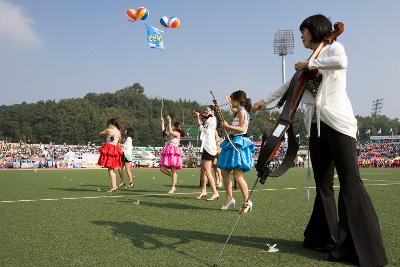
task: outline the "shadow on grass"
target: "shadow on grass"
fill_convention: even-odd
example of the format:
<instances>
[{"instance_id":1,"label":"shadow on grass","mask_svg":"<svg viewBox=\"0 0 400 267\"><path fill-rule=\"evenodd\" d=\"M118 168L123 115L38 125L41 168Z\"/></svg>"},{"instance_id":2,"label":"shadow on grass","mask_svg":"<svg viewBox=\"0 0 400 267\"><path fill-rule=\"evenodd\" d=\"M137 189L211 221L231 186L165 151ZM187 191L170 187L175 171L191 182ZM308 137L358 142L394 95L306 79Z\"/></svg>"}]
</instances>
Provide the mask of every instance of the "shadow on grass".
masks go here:
<instances>
[{"instance_id":1,"label":"shadow on grass","mask_svg":"<svg viewBox=\"0 0 400 267\"><path fill-rule=\"evenodd\" d=\"M97 185L93 184L82 184L79 186L85 187L89 187L87 186L94 187L107 187L107 186L103 184L101 185L95 184Z\"/></svg>"},{"instance_id":2,"label":"shadow on grass","mask_svg":"<svg viewBox=\"0 0 400 267\"><path fill-rule=\"evenodd\" d=\"M194 200L195 193L193 194L182 195L176 194L164 194L166 195L155 194L149 193L151 194L142 195L143 197L148 198L152 198L169 199L174 199L191 200L193 198Z\"/></svg>"},{"instance_id":3,"label":"shadow on grass","mask_svg":"<svg viewBox=\"0 0 400 267\"><path fill-rule=\"evenodd\" d=\"M64 191L75 192L94 192L99 191L96 189L100 188L102 192L108 191L107 190L111 187L107 186L96 186L92 188L49 188L47 189ZM114 191L114 194L127 195L139 195L141 194L136 194L142 192L151 193L150 191L144 190L135 190L121 189L116 192L116 194Z\"/></svg>"},{"instance_id":4,"label":"shadow on grass","mask_svg":"<svg viewBox=\"0 0 400 267\"><path fill-rule=\"evenodd\" d=\"M164 208L183 210L218 210L219 212L219 209L215 208L199 207L197 206L182 204L176 203L161 203L144 201L140 200L140 202L139 206L142 205L149 207L152 207L166 209ZM130 200L119 200L118 202L126 203L128 204L136 200Z\"/></svg>"},{"instance_id":5,"label":"shadow on grass","mask_svg":"<svg viewBox=\"0 0 400 267\"><path fill-rule=\"evenodd\" d=\"M136 247L142 249L171 249L192 259L196 259L200 263L208 265L212 265L215 256L207 260L199 258L195 255L189 255L183 251L179 250L179 246L190 243L195 240L197 241L210 242L223 245L228 235L220 234L186 230L171 229L141 224L133 222L99 221L92 221L93 224L103 226L110 227L115 235L122 236L131 240L132 244ZM281 253L293 254L319 261L325 261L327 258L327 254L311 251L302 247L302 242L297 240L271 239L267 238L244 236L232 236L228 245L233 245L261 250L265 249L265 243L267 239L270 244L277 243ZM178 241L170 242L162 242L167 238Z\"/></svg>"},{"instance_id":6,"label":"shadow on grass","mask_svg":"<svg viewBox=\"0 0 400 267\"><path fill-rule=\"evenodd\" d=\"M95 192L98 190L96 190L97 188L88 189L78 188L50 188L48 189L55 190L63 191L74 192ZM102 186L97 187L100 188L103 192L108 190L108 187Z\"/></svg>"},{"instance_id":7,"label":"shadow on grass","mask_svg":"<svg viewBox=\"0 0 400 267\"><path fill-rule=\"evenodd\" d=\"M197 185L183 185L177 184L176 187L178 191L180 187L181 188L185 188L192 189L199 191L201 190L201 187ZM164 185L164 187L170 188L172 186L168 185Z\"/></svg>"}]
</instances>

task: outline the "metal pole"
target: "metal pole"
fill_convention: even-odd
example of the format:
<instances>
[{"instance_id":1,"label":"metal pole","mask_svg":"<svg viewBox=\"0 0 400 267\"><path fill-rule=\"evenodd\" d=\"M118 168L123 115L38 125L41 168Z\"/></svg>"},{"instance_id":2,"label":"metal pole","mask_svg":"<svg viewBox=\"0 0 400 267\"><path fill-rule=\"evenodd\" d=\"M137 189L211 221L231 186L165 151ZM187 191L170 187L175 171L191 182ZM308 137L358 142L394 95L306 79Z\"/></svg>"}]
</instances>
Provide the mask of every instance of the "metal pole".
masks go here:
<instances>
[{"instance_id":1,"label":"metal pole","mask_svg":"<svg viewBox=\"0 0 400 267\"><path fill-rule=\"evenodd\" d=\"M294 44L294 38L293 31L291 30L279 30L275 33L274 38L274 53L277 54L283 58L281 58L282 62L282 82L283 84L286 80L285 61L285 59L286 55L291 54L293 54Z\"/></svg>"},{"instance_id":2,"label":"metal pole","mask_svg":"<svg viewBox=\"0 0 400 267\"><path fill-rule=\"evenodd\" d=\"M52 164L52 168L55 168L55 148L53 144L52 147L53 145L53 149L52 153L53 151L52 156L53 161Z\"/></svg>"},{"instance_id":3,"label":"metal pole","mask_svg":"<svg viewBox=\"0 0 400 267\"><path fill-rule=\"evenodd\" d=\"M285 83L286 79L285 70L285 55L281 55L282 59L282 84Z\"/></svg>"}]
</instances>

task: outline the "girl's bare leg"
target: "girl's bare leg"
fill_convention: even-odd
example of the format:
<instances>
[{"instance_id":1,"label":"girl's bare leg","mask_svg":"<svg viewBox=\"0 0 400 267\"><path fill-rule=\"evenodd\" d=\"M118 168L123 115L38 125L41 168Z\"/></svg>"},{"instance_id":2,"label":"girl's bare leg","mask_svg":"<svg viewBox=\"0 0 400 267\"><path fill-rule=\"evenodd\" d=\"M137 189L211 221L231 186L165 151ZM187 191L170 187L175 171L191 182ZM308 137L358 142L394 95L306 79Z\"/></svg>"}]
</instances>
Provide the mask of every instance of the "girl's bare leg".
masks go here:
<instances>
[{"instance_id":1,"label":"girl's bare leg","mask_svg":"<svg viewBox=\"0 0 400 267\"><path fill-rule=\"evenodd\" d=\"M116 176L115 169L109 168L108 169L108 170L111 186L110 190L107 192L111 192L116 191L117 187L116 182Z\"/></svg>"},{"instance_id":2,"label":"girl's bare leg","mask_svg":"<svg viewBox=\"0 0 400 267\"><path fill-rule=\"evenodd\" d=\"M132 164L130 162L126 162L128 163L125 163L125 170L128 176L129 183L129 187L133 182L132 174L131 172L131 168Z\"/></svg>"},{"instance_id":3,"label":"girl's bare leg","mask_svg":"<svg viewBox=\"0 0 400 267\"><path fill-rule=\"evenodd\" d=\"M249 193L248 190L248 186L246 181L245 180L243 176L243 171L239 169L235 169L237 170L233 170L233 175L236 181L239 186L240 189L243 196L244 203L245 202L248 200Z\"/></svg>"},{"instance_id":4,"label":"girl's bare leg","mask_svg":"<svg viewBox=\"0 0 400 267\"><path fill-rule=\"evenodd\" d=\"M221 172L223 180L226 193L226 196L224 204L225 205L229 202L230 202L233 197L232 188L232 183L230 177L230 171L225 170L221 170Z\"/></svg>"}]
</instances>

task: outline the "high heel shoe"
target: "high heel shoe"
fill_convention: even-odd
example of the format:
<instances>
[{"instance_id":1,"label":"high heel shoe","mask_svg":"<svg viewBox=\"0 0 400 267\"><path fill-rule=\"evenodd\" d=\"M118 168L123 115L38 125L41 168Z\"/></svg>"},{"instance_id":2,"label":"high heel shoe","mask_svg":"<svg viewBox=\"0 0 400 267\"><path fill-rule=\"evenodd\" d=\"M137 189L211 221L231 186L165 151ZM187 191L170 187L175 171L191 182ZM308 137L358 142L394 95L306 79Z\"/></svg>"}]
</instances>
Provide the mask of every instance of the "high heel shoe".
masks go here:
<instances>
[{"instance_id":1,"label":"high heel shoe","mask_svg":"<svg viewBox=\"0 0 400 267\"><path fill-rule=\"evenodd\" d=\"M109 193L116 192L118 188L116 187L112 188L110 188L107 192Z\"/></svg>"},{"instance_id":2,"label":"high heel shoe","mask_svg":"<svg viewBox=\"0 0 400 267\"><path fill-rule=\"evenodd\" d=\"M246 204L245 202L243 213L247 213L252 211L253 204L251 200L248 200Z\"/></svg>"},{"instance_id":3,"label":"high heel shoe","mask_svg":"<svg viewBox=\"0 0 400 267\"><path fill-rule=\"evenodd\" d=\"M118 188L121 188L125 186L125 183L121 182L118 186Z\"/></svg>"},{"instance_id":4,"label":"high heel shoe","mask_svg":"<svg viewBox=\"0 0 400 267\"><path fill-rule=\"evenodd\" d=\"M203 194L204 193L200 193L199 195L195 197L195 198L199 200L205 198L207 195L207 193Z\"/></svg>"},{"instance_id":5,"label":"high heel shoe","mask_svg":"<svg viewBox=\"0 0 400 267\"><path fill-rule=\"evenodd\" d=\"M134 187L134 183L133 182L129 184L126 188L133 188Z\"/></svg>"},{"instance_id":6,"label":"high heel shoe","mask_svg":"<svg viewBox=\"0 0 400 267\"><path fill-rule=\"evenodd\" d=\"M169 190L168 193L169 194L173 194L176 190L176 188L171 188L170 192Z\"/></svg>"},{"instance_id":7,"label":"high heel shoe","mask_svg":"<svg viewBox=\"0 0 400 267\"><path fill-rule=\"evenodd\" d=\"M212 198L208 198L207 201L212 201L216 199L218 200L219 198L219 194L215 195L214 194L210 197Z\"/></svg>"},{"instance_id":8,"label":"high heel shoe","mask_svg":"<svg viewBox=\"0 0 400 267\"><path fill-rule=\"evenodd\" d=\"M234 205L232 206L235 207L235 200L233 197L229 202L221 207L221 210L227 210L231 207L230 206Z\"/></svg>"}]
</instances>

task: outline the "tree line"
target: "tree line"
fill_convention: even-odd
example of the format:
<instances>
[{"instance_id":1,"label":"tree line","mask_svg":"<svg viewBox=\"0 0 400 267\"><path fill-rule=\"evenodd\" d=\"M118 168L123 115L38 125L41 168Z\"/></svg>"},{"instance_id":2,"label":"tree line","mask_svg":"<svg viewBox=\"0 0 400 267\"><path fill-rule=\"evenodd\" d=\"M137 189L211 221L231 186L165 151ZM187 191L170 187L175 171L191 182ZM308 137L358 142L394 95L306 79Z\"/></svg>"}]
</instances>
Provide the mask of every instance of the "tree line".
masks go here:
<instances>
[{"instance_id":1,"label":"tree line","mask_svg":"<svg viewBox=\"0 0 400 267\"><path fill-rule=\"evenodd\" d=\"M22 140L29 143L78 144L87 144L88 142L101 144L104 140L97 134L106 127L107 120L111 118L117 118L125 128L130 127L135 129L134 145L139 146L161 146L163 142L160 127L160 118L161 98L149 98L144 93L144 89L138 82L130 86L119 90L114 93L88 93L82 98L65 99L58 101L53 100L41 101L34 103L24 103L6 106L0 106L0 140L6 140L10 142L18 142ZM360 134L358 139L363 140L368 139L370 134L375 134L381 129L382 134L397 134L400 128L399 119L391 119L385 116L379 116L365 117L357 116ZM170 112L174 120L189 125L194 125L195 121L191 113L195 110L200 110L204 106L195 101L187 100L175 100L163 99L164 113ZM252 136L254 140L259 140L265 128L269 135L274 125L267 118L278 117L278 112L263 112L252 115L248 135ZM304 115L301 109L296 115L294 123L295 132L299 134L301 143L307 144L306 132L303 121ZM230 112L224 111L226 120L229 121L233 118Z\"/></svg>"}]
</instances>

